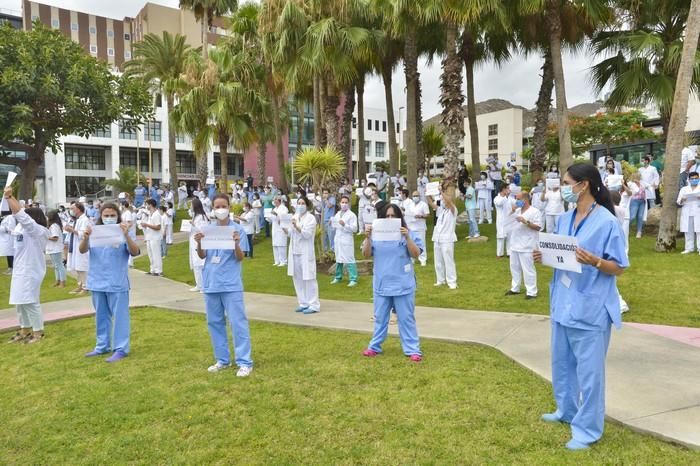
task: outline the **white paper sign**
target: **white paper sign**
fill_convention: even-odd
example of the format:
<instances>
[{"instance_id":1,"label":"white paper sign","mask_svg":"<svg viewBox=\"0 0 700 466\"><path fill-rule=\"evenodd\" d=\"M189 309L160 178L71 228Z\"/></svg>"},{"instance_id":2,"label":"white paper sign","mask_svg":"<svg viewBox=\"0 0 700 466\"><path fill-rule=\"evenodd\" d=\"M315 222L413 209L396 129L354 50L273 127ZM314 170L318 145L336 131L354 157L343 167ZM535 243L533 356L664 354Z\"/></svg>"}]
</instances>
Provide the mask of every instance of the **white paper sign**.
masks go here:
<instances>
[{"instance_id":1,"label":"white paper sign","mask_svg":"<svg viewBox=\"0 0 700 466\"><path fill-rule=\"evenodd\" d=\"M390 179L392 184L397 184L397 177L393 176Z\"/></svg>"},{"instance_id":2,"label":"white paper sign","mask_svg":"<svg viewBox=\"0 0 700 466\"><path fill-rule=\"evenodd\" d=\"M191 232L192 228L192 225L190 220L185 219L181 221L181 225L180 230L182 232Z\"/></svg>"},{"instance_id":3,"label":"white paper sign","mask_svg":"<svg viewBox=\"0 0 700 466\"><path fill-rule=\"evenodd\" d=\"M578 246L578 242L576 237L543 233L539 233L538 246L542 254L542 264L548 266L558 269L579 273L583 270L581 264L576 259L575 252Z\"/></svg>"},{"instance_id":4,"label":"white paper sign","mask_svg":"<svg viewBox=\"0 0 700 466\"><path fill-rule=\"evenodd\" d=\"M337 217L333 217L331 220L331 227L334 229L339 229L340 227L339 220Z\"/></svg>"},{"instance_id":5,"label":"white paper sign","mask_svg":"<svg viewBox=\"0 0 700 466\"><path fill-rule=\"evenodd\" d=\"M274 182L274 178L272 176L268 176L267 178L267 182L269 183L273 183Z\"/></svg>"},{"instance_id":6,"label":"white paper sign","mask_svg":"<svg viewBox=\"0 0 700 466\"><path fill-rule=\"evenodd\" d=\"M311 193L307 194L307 199L311 201L314 201L316 199L316 195L314 193Z\"/></svg>"},{"instance_id":7,"label":"white paper sign","mask_svg":"<svg viewBox=\"0 0 700 466\"><path fill-rule=\"evenodd\" d=\"M208 177L205 182L206 185L211 185L215 184L215 178L213 177Z\"/></svg>"},{"instance_id":8,"label":"white paper sign","mask_svg":"<svg viewBox=\"0 0 700 466\"><path fill-rule=\"evenodd\" d=\"M475 189L479 190L480 189L486 189L487 185L486 181L477 181L475 184Z\"/></svg>"},{"instance_id":9,"label":"white paper sign","mask_svg":"<svg viewBox=\"0 0 700 466\"><path fill-rule=\"evenodd\" d=\"M121 227L118 225L97 225L92 227L92 232L89 239L90 247L116 247L122 244L126 241Z\"/></svg>"},{"instance_id":10,"label":"white paper sign","mask_svg":"<svg viewBox=\"0 0 700 466\"><path fill-rule=\"evenodd\" d=\"M8 171L7 176L6 185L5 183L5 188L9 187L13 182L17 176L17 173L10 171Z\"/></svg>"},{"instance_id":11,"label":"white paper sign","mask_svg":"<svg viewBox=\"0 0 700 466\"><path fill-rule=\"evenodd\" d=\"M366 210L363 212L363 216L362 220L364 223L366 227L372 225L373 222L377 217L376 211L373 209L369 209L371 210Z\"/></svg>"},{"instance_id":12,"label":"white paper sign","mask_svg":"<svg viewBox=\"0 0 700 466\"><path fill-rule=\"evenodd\" d=\"M390 202L395 205L401 207L402 203L402 202L401 198L396 197L392 197Z\"/></svg>"},{"instance_id":13,"label":"white paper sign","mask_svg":"<svg viewBox=\"0 0 700 466\"><path fill-rule=\"evenodd\" d=\"M230 226L206 225L201 228L201 231L204 236L201 241L202 250L222 249L227 250L231 250L235 248L235 245L233 239L233 233L236 227Z\"/></svg>"},{"instance_id":14,"label":"white paper sign","mask_svg":"<svg viewBox=\"0 0 700 466\"><path fill-rule=\"evenodd\" d=\"M552 190L560 187L560 179L558 178L548 178L546 181L546 187L548 190Z\"/></svg>"},{"instance_id":15,"label":"white paper sign","mask_svg":"<svg viewBox=\"0 0 700 466\"><path fill-rule=\"evenodd\" d=\"M523 189L519 186L511 186L510 189L511 195L515 196L513 195L520 193L522 190Z\"/></svg>"},{"instance_id":16,"label":"white paper sign","mask_svg":"<svg viewBox=\"0 0 700 466\"><path fill-rule=\"evenodd\" d=\"M355 192L358 197L363 195L363 189L365 188L356 188Z\"/></svg>"},{"instance_id":17,"label":"white paper sign","mask_svg":"<svg viewBox=\"0 0 700 466\"><path fill-rule=\"evenodd\" d=\"M431 196L433 197L439 195L439 182L429 182L426 187L426 194L427 196Z\"/></svg>"},{"instance_id":18,"label":"white paper sign","mask_svg":"<svg viewBox=\"0 0 700 466\"><path fill-rule=\"evenodd\" d=\"M615 175L609 174L606 179L606 183L608 187L621 187L623 183L623 176L621 175Z\"/></svg>"},{"instance_id":19,"label":"white paper sign","mask_svg":"<svg viewBox=\"0 0 700 466\"><path fill-rule=\"evenodd\" d=\"M289 214L282 214L278 215L278 216L280 223L280 227L288 229L288 230L292 228L292 219L293 215L288 213Z\"/></svg>"},{"instance_id":20,"label":"white paper sign","mask_svg":"<svg viewBox=\"0 0 700 466\"><path fill-rule=\"evenodd\" d=\"M686 193L685 196L687 200L700 199L700 191L693 191Z\"/></svg>"},{"instance_id":21,"label":"white paper sign","mask_svg":"<svg viewBox=\"0 0 700 466\"><path fill-rule=\"evenodd\" d=\"M359 186L359 179L355 179L354 182L354 186Z\"/></svg>"},{"instance_id":22,"label":"white paper sign","mask_svg":"<svg viewBox=\"0 0 700 466\"><path fill-rule=\"evenodd\" d=\"M268 219L272 216L272 208L265 208L264 211L264 216L267 220Z\"/></svg>"},{"instance_id":23,"label":"white paper sign","mask_svg":"<svg viewBox=\"0 0 700 466\"><path fill-rule=\"evenodd\" d=\"M372 241L400 241L401 237L400 227L401 229L401 220L397 218L393 218L389 219L375 219L372 223Z\"/></svg>"}]
</instances>

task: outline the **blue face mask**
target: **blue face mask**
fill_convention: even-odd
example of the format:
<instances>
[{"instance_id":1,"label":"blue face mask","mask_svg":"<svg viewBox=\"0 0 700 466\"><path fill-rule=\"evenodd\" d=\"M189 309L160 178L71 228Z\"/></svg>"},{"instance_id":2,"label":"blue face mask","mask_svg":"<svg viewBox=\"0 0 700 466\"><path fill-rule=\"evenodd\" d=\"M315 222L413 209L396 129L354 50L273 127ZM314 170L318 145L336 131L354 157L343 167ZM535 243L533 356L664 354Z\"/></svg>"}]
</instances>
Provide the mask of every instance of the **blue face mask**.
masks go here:
<instances>
[{"instance_id":1,"label":"blue face mask","mask_svg":"<svg viewBox=\"0 0 700 466\"><path fill-rule=\"evenodd\" d=\"M564 201L571 203L576 203L579 197L579 193L575 193L573 190L573 185L566 185L561 187L561 195Z\"/></svg>"},{"instance_id":2,"label":"blue face mask","mask_svg":"<svg viewBox=\"0 0 700 466\"><path fill-rule=\"evenodd\" d=\"M690 186L695 187L700 183L700 179L691 179L690 181L689 179Z\"/></svg>"},{"instance_id":3,"label":"blue face mask","mask_svg":"<svg viewBox=\"0 0 700 466\"><path fill-rule=\"evenodd\" d=\"M525 204L523 200L516 200L515 205L517 206L515 207L521 208L525 206Z\"/></svg>"},{"instance_id":4,"label":"blue face mask","mask_svg":"<svg viewBox=\"0 0 700 466\"><path fill-rule=\"evenodd\" d=\"M103 217L102 220L103 225L113 225L117 223L117 218L115 217Z\"/></svg>"}]
</instances>

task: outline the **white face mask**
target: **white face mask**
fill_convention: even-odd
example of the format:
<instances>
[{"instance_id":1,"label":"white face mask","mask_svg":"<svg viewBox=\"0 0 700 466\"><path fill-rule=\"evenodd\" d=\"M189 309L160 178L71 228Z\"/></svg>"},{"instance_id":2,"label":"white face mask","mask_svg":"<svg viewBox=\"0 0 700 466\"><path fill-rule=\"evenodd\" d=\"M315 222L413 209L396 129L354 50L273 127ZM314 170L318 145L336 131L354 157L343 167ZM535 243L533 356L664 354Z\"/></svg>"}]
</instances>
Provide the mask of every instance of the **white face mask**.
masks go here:
<instances>
[{"instance_id":1,"label":"white face mask","mask_svg":"<svg viewBox=\"0 0 700 466\"><path fill-rule=\"evenodd\" d=\"M229 217L229 210L225 208L214 209L214 214L217 219L222 220L223 220Z\"/></svg>"},{"instance_id":2,"label":"white face mask","mask_svg":"<svg viewBox=\"0 0 700 466\"><path fill-rule=\"evenodd\" d=\"M102 221L103 225L113 225L117 223L117 217L102 217Z\"/></svg>"},{"instance_id":3,"label":"white face mask","mask_svg":"<svg viewBox=\"0 0 700 466\"><path fill-rule=\"evenodd\" d=\"M299 204L296 210L300 215L306 213L306 205L302 204Z\"/></svg>"}]
</instances>

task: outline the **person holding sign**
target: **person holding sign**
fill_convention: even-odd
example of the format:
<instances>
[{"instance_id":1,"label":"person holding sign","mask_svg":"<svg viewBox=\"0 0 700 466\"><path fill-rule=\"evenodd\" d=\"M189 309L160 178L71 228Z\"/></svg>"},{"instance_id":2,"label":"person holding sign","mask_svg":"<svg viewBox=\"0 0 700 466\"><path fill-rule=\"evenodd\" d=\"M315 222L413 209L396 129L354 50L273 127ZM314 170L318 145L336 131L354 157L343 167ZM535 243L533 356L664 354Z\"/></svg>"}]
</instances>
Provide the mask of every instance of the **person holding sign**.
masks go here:
<instances>
[{"instance_id":1,"label":"person holding sign","mask_svg":"<svg viewBox=\"0 0 700 466\"><path fill-rule=\"evenodd\" d=\"M688 254L694 252L696 247L695 243L697 237L697 249L700 253L700 181L698 172L690 172L688 178L688 186L684 186L679 192L677 202L681 207L681 214L680 231L685 234L685 247L682 254Z\"/></svg>"},{"instance_id":2,"label":"person holding sign","mask_svg":"<svg viewBox=\"0 0 700 466\"><path fill-rule=\"evenodd\" d=\"M559 178L548 178L547 180L546 191L542 191L540 200L546 203L544 212L545 216L545 229L547 233L553 233L556 229L560 217L564 212L564 206L559 187L560 182Z\"/></svg>"},{"instance_id":3,"label":"person holding sign","mask_svg":"<svg viewBox=\"0 0 700 466\"><path fill-rule=\"evenodd\" d=\"M504 255L509 256L511 252L510 241L510 234L515 222L513 215L515 208L515 202L510 196L510 189L509 185L504 183L500 186L500 190L494 199L493 203L496 208L496 215L497 257L501 259Z\"/></svg>"},{"instance_id":4,"label":"person holding sign","mask_svg":"<svg viewBox=\"0 0 700 466\"><path fill-rule=\"evenodd\" d=\"M22 208L20 204L13 196L12 186L4 187L4 199L17 224L13 232L14 246L14 264L10 287L9 305L16 305L20 329L9 341L15 343L35 343L44 338L44 327L43 314L40 302L40 290L46 271L45 250L49 235L46 218L40 208Z\"/></svg>"},{"instance_id":5,"label":"person holding sign","mask_svg":"<svg viewBox=\"0 0 700 466\"><path fill-rule=\"evenodd\" d=\"M86 293L85 287L87 279L87 273L89 266L89 253L80 253L79 248L79 244L85 232L90 225L90 221L85 212L84 204L77 202L71 205L71 216L75 223L64 226L64 230L69 234L68 245L67 270L76 272L78 284L77 288L68 293L73 294L82 295Z\"/></svg>"},{"instance_id":6,"label":"person holding sign","mask_svg":"<svg viewBox=\"0 0 700 466\"><path fill-rule=\"evenodd\" d=\"M320 311L320 304L316 274L316 264L314 242L317 222L312 211L309 211L312 205L306 196L301 196L296 201L295 213L292 219L292 227L286 231L290 237L290 244L288 256L288 276L292 277L299 305L296 311L306 314L312 314Z\"/></svg>"},{"instance_id":7,"label":"person holding sign","mask_svg":"<svg viewBox=\"0 0 700 466\"><path fill-rule=\"evenodd\" d=\"M510 270L512 279L511 288L506 292L506 296L520 294L521 278L524 283L526 290L526 299L533 299L537 297L537 276L533 256L533 252L537 246L538 234L542 227L542 217L540 211L530 205L530 194L526 192L519 192L516 196L514 216L516 220L511 236Z\"/></svg>"},{"instance_id":8,"label":"person holding sign","mask_svg":"<svg viewBox=\"0 0 700 466\"><path fill-rule=\"evenodd\" d=\"M353 287L357 285L358 280L358 276L354 253L354 241L353 236L358 230L358 224L356 215L350 209L350 198L346 195L342 195L340 202L340 209L332 219L333 229L335 233L334 244L334 248L336 263L335 277L331 284L336 284L342 281L344 265L347 265L348 275L349 280L348 287Z\"/></svg>"},{"instance_id":9,"label":"person holding sign","mask_svg":"<svg viewBox=\"0 0 700 466\"><path fill-rule=\"evenodd\" d=\"M447 284L450 289L457 289L457 277L454 259L454 244L457 240L456 233L456 226L457 208L454 202L454 187L446 191L442 190L442 198L439 207L430 195L427 197L429 205L436 211L437 220L433 231L432 240L434 244L434 260L436 276L436 283L433 285L437 287Z\"/></svg>"},{"instance_id":10,"label":"person holding sign","mask_svg":"<svg viewBox=\"0 0 700 466\"><path fill-rule=\"evenodd\" d=\"M95 312L96 332L96 344L93 350L85 354L86 357L94 357L113 352L106 361L110 363L123 359L129 354L130 348L129 284L128 273L129 257L140 255L140 249L129 233L129 224L123 223L117 204L105 203L101 209L94 228L88 227L81 240L79 248L81 253L90 252L89 259L90 263L86 288L90 291ZM106 226L114 226L114 245L94 245L90 238L93 232Z\"/></svg>"},{"instance_id":11,"label":"person holding sign","mask_svg":"<svg viewBox=\"0 0 700 466\"><path fill-rule=\"evenodd\" d=\"M229 217L230 202L227 194L219 193L214 196L212 204L217 226L232 228L232 249L202 249L202 239L206 236L200 231L193 236L197 244L197 255L205 261L203 273L203 289L208 328L216 362L208 368L208 372L215 373L231 367L229 346L226 325L227 317L231 327L234 349L235 362L238 367L237 377L248 377L253 368L249 327L244 307L241 263L244 258L244 253L248 248L248 239L241 226L233 222Z\"/></svg>"},{"instance_id":12,"label":"person holding sign","mask_svg":"<svg viewBox=\"0 0 700 466\"><path fill-rule=\"evenodd\" d=\"M404 216L407 226L411 232L415 233L419 237L421 244L425 245L427 227L426 220L430 213L427 203L422 200L419 191L415 190L412 194L412 202L406 207ZM418 259L422 267L425 267L427 262L427 254L426 249L424 246Z\"/></svg>"},{"instance_id":13,"label":"person holding sign","mask_svg":"<svg viewBox=\"0 0 700 466\"><path fill-rule=\"evenodd\" d=\"M149 259L150 267L149 275L162 276L162 252L161 247L162 239L162 219L155 199L149 199L145 202L148 212L148 216L145 220L141 222L141 227L144 231L145 240Z\"/></svg>"},{"instance_id":14,"label":"person holding sign","mask_svg":"<svg viewBox=\"0 0 700 466\"><path fill-rule=\"evenodd\" d=\"M275 195L273 202L274 207L271 212L272 234L272 242L274 262L274 266L282 267L287 265L287 245L288 235L282 227L281 221L281 217L289 215L288 210L280 195Z\"/></svg>"},{"instance_id":15,"label":"person holding sign","mask_svg":"<svg viewBox=\"0 0 700 466\"><path fill-rule=\"evenodd\" d=\"M486 222L491 225L492 221L492 192L494 188L493 182L488 178L486 172L481 172L480 176L480 180L476 182L475 187L477 194L477 203L479 214L479 220L478 224L482 224Z\"/></svg>"},{"instance_id":16,"label":"person holding sign","mask_svg":"<svg viewBox=\"0 0 700 466\"><path fill-rule=\"evenodd\" d=\"M204 260L200 258L197 252L197 243L194 239L194 235L201 230L201 228L209 224L209 219L205 211L201 202L198 197L194 197L191 202L191 225L189 241L189 264L195 279L195 286L189 290L193 292L198 292L203 289L202 276L204 264Z\"/></svg>"},{"instance_id":17,"label":"person holding sign","mask_svg":"<svg viewBox=\"0 0 700 466\"><path fill-rule=\"evenodd\" d=\"M581 274L556 268L550 286L552 377L553 389L557 410L541 417L548 422L563 422L571 425L572 438L565 446L572 450L585 449L602 437L604 427L605 405L605 360L611 333L611 324L621 328L621 316L616 279L629 265L622 235L608 191L603 184L598 170L591 164L581 163L572 165L564 176L561 191L564 201L576 204L576 208L562 215L555 233L576 237L579 246L575 251L576 259L582 266ZM532 254L536 262L541 262L542 254L537 250Z\"/></svg>"},{"instance_id":18,"label":"person holding sign","mask_svg":"<svg viewBox=\"0 0 700 466\"><path fill-rule=\"evenodd\" d=\"M403 352L411 361L418 362L423 360L415 318L415 298L416 280L412 260L418 258L424 246L417 235L409 230L405 224L401 210L398 206L390 204L385 208L384 219L398 219L400 239L396 241L382 241L373 238L372 227L368 226L367 235L362 245L362 249L364 257L374 257L373 292L374 314L374 333L367 349L362 352L365 357L374 357L382 353L381 347L387 336L391 310L395 309L398 318L399 334Z\"/></svg>"}]
</instances>

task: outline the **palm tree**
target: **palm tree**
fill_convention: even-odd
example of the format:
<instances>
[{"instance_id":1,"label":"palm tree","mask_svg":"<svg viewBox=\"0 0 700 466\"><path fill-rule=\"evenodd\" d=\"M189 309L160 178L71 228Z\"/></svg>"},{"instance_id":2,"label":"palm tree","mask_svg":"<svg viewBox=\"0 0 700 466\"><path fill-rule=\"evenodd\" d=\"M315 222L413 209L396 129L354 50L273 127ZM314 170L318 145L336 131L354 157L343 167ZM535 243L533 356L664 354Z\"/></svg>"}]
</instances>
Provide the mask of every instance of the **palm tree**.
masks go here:
<instances>
[{"instance_id":1,"label":"palm tree","mask_svg":"<svg viewBox=\"0 0 700 466\"><path fill-rule=\"evenodd\" d=\"M179 7L188 9L194 12L196 18L201 24L202 57L206 61L208 58L208 32L214 18L218 16L224 16L236 10L238 4L237 0L179 0Z\"/></svg>"},{"instance_id":2,"label":"palm tree","mask_svg":"<svg viewBox=\"0 0 700 466\"><path fill-rule=\"evenodd\" d=\"M310 183L315 192L319 191L330 184L335 182L343 175L345 168L343 155L333 146L327 146L320 149L313 148L303 150L294 161L293 168L295 174L298 175L300 184Z\"/></svg>"},{"instance_id":3,"label":"palm tree","mask_svg":"<svg viewBox=\"0 0 700 466\"><path fill-rule=\"evenodd\" d=\"M117 193L124 192L129 193L132 199L134 195L134 188L137 184L139 177L136 170L128 167L124 167L119 170L115 171L115 178L105 179L101 184L106 187L111 187L113 193ZM145 178L142 173L140 176L141 179Z\"/></svg>"},{"instance_id":4,"label":"palm tree","mask_svg":"<svg viewBox=\"0 0 700 466\"><path fill-rule=\"evenodd\" d=\"M678 70L670 121L666 142L666 169L664 173L664 198L656 246L656 250L660 252L667 252L675 249L677 209L676 202L678 189L678 180L680 169L680 160L679 155L683 145L687 114L689 96L694 76L700 74L697 60L698 54L698 42L700 34L700 4L700 0L692 0L689 10L688 18L695 18L695 20L687 22L684 41Z\"/></svg>"},{"instance_id":5,"label":"palm tree","mask_svg":"<svg viewBox=\"0 0 700 466\"><path fill-rule=\"evenodd\" d=\"M442 154L445 145L443 134L438 127L434 125L431 125L424 129L422 139L423 141L425 158L422 162L424 167L427 167L429 174L431 163L433 158Z\"/></svg>"},{"instance_id":6,"label":"palm tree","mask_svg":"<svg viewBox=\"0 0 700 466\"><path fill-rule=\"evenodd\" d=\"M137 76L149 83L153 87L166 97L167 111L169 116L173 108L177 88L181 86L180 79L184 71L184 67L187 56L193 52L190 46L186 44L186 37L179 34L173 35L164 30L162 37L154 34L147 34L142 41L138 42L134 45L134 59L125 64L125 74ZM168 136L170 183L172 187L178 182L178 173L176 160L176 131L172 124L168 124Z\"/></svg>"}]
</instances>

